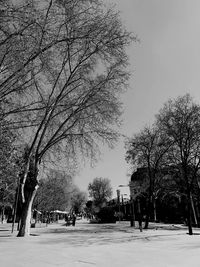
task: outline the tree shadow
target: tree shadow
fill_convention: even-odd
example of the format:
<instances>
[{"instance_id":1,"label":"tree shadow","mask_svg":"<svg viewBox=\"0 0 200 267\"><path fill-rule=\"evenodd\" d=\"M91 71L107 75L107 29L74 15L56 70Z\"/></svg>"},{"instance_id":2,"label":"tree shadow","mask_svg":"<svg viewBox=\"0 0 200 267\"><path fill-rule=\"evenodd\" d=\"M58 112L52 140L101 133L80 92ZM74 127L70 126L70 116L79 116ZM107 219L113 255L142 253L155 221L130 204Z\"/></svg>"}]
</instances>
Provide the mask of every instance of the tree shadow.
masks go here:
<instances>
[{"instance_id":1,"label":"tree shadow","mask_svg":"<svg viewBox=\"0 0 200 267\"><path fill-rule=\"evenodd\" d=\"M39 242L47 244L56 243L63 243L67 246L85 246L98 245L115 244L131 242L137 241L139 240L147 242L154 240L162 240L163 237L167 237L181 235L185 235L185 233L181 232L169 234L167 233L149 234L146 230L140 233L138 229L127 227L123 227L121 228L117 226L113 225L88 225L87 228L66 227L58 229L50 229L44 234L49 234L48 238L42 239ZM162 227L163 232L170 229L163 229ZM51 234L56 234L56 236L51 236Z\"/></svg>"},{"instance_id":2,"label":"tree shadow","mask_svg":"<svg viewBox=\"0 0 200 267\"><path fill-rule=\"evenodd\" d=\"M41 236L39 234L35 234L31 233L30 236Z\"/></svg>"},{"instance_id":3,"label":"tree shadow","mask_svg":"<svg viewBox=\"0 0 200 267\"><path fill-rule=\"evenodd\" d=\"M200 233L194 233L190 236L195 235L200 235ZM189 235L189 233L186 234Z\"/></svg>"}]
</instances>

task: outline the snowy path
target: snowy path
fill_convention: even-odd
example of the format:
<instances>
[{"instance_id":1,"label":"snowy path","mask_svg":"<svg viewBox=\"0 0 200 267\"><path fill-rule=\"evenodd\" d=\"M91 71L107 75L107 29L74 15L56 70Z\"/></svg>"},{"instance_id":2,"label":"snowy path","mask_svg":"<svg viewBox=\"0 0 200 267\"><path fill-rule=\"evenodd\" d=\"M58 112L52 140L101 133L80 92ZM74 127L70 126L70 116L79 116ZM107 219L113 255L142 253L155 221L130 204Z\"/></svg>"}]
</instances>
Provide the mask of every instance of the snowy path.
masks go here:
<instances>
[{"instance_id":1,"label":"snowy path","mask_svg":"<svg viewBox=\"0 0 200 267\"><path fill-rule=\"evenodd\" d=\"M115 224L99 225L94 225L82 222L78 222L75 227L66 227L61 224L57 224L51 225L46 228L40 228L32 229L33 236L26 238L16 238L16 232L12 236L5 225L0 227L0 266L5 267L45 267L53 266L80 267L84 266L113 267L123 267L127 266L142 267L175 267L179 266L200 267L200 230L196 228L194 236L186 235L187 229L179 227L160 225L157 230L153 229L140 233L138 229L130 228L128 221Z\"/></svg>"}]
</instances>

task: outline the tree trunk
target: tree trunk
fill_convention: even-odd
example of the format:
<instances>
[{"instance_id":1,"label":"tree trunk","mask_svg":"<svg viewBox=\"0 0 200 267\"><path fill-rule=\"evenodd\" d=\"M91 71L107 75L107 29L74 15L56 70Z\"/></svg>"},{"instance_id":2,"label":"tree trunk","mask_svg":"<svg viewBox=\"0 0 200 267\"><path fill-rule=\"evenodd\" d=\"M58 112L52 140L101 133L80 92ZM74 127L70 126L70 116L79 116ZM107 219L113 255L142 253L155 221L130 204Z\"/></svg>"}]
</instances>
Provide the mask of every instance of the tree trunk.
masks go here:
<instances>
[{"instance_id":1,"label":"tree trunk","mask_svg":"<svg viewBox=\"0 0 200 267\"><path fill-rule=\"evenodd\" d=\"M144 229L148 229L150 216L151 202L151 198L149 195L149 197L146 209L146 216Z\"/></svg>"},{"instance_id":2,"label":"tree trunk","mask_svg":"<svg viewBox=\"0 0 200 267\"><path fill-rule=\"evenodd\" d=\"M32 189L34 190L26 190L25 188L25 201L22 205L22 210L20 226L19 231L17 236L19 237L23 237L28 236L30 235L31 217L31 213L32 205L36 192L38 188L38 185L37 185Z\"/></svg>"},{"instance_id":3,"label":"tree trunk","mask_svg":"<svg viewBox=\"0 0 200 267\"><path fill-rule=\"evenodd\" d=\"M191 211L191 203L190 192L188 189L187 196L187 219L188 229L189 235L193 235L192 226Z\"/></svg>"},{"instance_id":4,"label":"tree trunk","mask_svg":"<svg viewBox=\"0 0 200 267\"><path fill-rule=\"evenodd\" d=\"M154 222L157 222L157 217L156 204L156 198L154 198L153 201L153 208L154 218Z\"/></svg>"},{"instance_id":5,"label":"tree trunk","mask_svg":"<svg viewBox=\"0 0 200 267\"><path fill-rule=\"evenodd\" d=\"M3 206L2 208L1 221L2 225L4 221L5 208L4 204Z\"/></svg>"},{"instance_id":6,"label":"tree trunk","mask_svg":"<svg viewBox=\"0 0 200 267\"><path fill-rule=\"evenodd\" d=\"M138 205L138 221L140 232L142 232L142 216L140 203L140 199L139 198L137 199Z\"/></svg>"},{"instance_id":7,"label":"tree trunk","mask_svg":"<svg viewBox=\"0 0 200 267\"><path fill-rule=\"evenodd\" d=\"M135 227L135 216L134 205L134 201L132 197L131 196L130 203L130 225L131 227Z\"/></svg>"},{"instance_id":8,"label":"tree trunk","mask_svg":"<svg viewBox=\"0 0 200 267\"><path fill-rule=\"evenodd\" d=\"M148 164L148 168L149 184L149 193L147 206L146 213L146 217L144 229L148 229L150 217L150 213L151 209L152 199L153 185L153 181L155 177L154 178L155 174L156 173L152 173L152 171L155 172L151 169L150 164L149 162Z\"/></svg>"},{"instance_id":9,"label":"tree trunk","mask_svg":"<svg viewBox=\"0 0 200 267\"><path fill-rule=\"evenodd\" d=\"M198 201L195 206L196 207L197 221L197 226L199 229L200 225L200 214L199 210Z\"/></svg>"},{"instance_id":10,"label":"tree trunk","mask_svg":"<svg viewBox=\"0 0 200 267\"><path fill-rule=\"evenodd\" d=\"M188 170L187 166L188 167L186 163L184 163L182 167L183 173L183 177L186 183L186 187L187 201L187 219L188 231L189 235L193 235L192 226L192 215L191 217L192 212L191 195L191 187L188 176Z\"/></svg>"},{"instance_id":11,"label":"tree trunk","mask_svg":"<svg viewBox=\"0 0 200 267\"><path fill-rule=\"evenodd\" d=\"M38 162L28 151L27 156L25 152L24 157L25 161L24 170L19 174L20 182L19 198L19 202L21 205L20 223L18 235L16 236L20 237L29 236L30 234L31 218L32 204L37 190L39 186L38 185L38 179L37 181L38 173Z\"/></svg>"},{"instance_id":12,"label":"tree trunk","mask_svg":"<svg viewBox=\"0 0 200 267\"><path fill-rule=\"evenodd\" d=\"M195 226L198 226L198 223L195 209L193 199L191 193L190 196L191 205L193 213L195 224Z\"/></svg>"}]
</instances>

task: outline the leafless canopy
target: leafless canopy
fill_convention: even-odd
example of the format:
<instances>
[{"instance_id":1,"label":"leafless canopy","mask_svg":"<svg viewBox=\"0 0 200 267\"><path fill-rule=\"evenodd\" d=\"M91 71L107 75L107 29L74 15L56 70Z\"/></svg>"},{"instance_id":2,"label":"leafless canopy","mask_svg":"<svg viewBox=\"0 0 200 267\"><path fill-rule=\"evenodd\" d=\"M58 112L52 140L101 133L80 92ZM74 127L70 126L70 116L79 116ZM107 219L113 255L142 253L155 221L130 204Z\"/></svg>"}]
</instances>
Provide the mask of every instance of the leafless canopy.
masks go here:
<instances>
[{"instance_id":1,"label":"leafless canopy","mask_svg":"<svg viewBox=\"0 0 200 267\"><path fill-rule=\"evenodd\" d=\"M119 100L119 95L125 86L128 76L127 69L127 57L125 49L133 38L122 26L118 14L104 6L102 1L86 0L72 1L68 0L64 1L59 0L43 1L42 5L38 0L26 0L17 2L13 1L5 1L1 2L0 37L0 99L8 109L7 113L13 128L32 128L26 133L30 137L30 153L34 152L38 161L51 149L64 150L70 153L78 148L79 151L85 152L91 156L93 150L98 144L98 140L105 141L111 144L117 137L117 133L113 130L113 126L119 123L119 117L121 113L121 108Z\"/></svg>"}]
</instances>

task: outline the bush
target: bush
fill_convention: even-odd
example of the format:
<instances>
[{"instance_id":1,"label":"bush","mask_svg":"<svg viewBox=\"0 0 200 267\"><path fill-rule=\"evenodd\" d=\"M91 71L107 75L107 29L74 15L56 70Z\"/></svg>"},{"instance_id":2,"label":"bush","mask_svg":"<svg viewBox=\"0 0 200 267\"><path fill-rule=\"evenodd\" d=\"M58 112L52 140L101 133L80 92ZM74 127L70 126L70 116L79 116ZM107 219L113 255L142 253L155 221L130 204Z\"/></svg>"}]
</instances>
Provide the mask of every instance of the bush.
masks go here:
<instances>
[{"instance_id":1,"label":"bush","mask_svg":"<svg viewBox=\"0 0 200 267\"><path fill-rule=\"evenodd\" d=\"M97 212L97 216L98 218L100 223L116 223L115 211L114 210L112 207L103 207L103 209L102 207L98 213Z\"/></svg>"}]
</instances>

